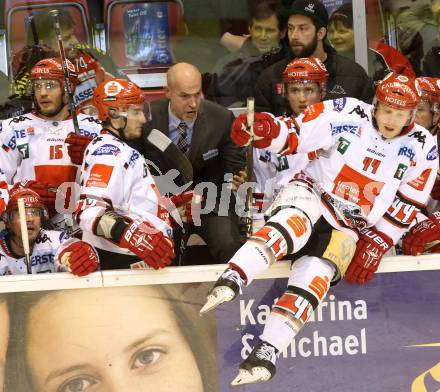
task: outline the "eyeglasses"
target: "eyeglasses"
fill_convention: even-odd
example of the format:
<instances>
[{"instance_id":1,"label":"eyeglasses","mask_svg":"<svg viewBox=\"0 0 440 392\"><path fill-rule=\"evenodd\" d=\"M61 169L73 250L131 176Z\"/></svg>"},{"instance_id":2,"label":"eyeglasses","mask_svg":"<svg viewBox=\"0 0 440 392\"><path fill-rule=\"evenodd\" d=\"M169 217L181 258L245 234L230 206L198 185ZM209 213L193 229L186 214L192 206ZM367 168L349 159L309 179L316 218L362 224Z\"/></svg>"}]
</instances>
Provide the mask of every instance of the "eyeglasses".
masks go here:
<instances>
[{"instance_id":1,"label":"eyeglasses","mask_svg":"<svg viewBox=\"0 0 440 392\"><path fill-rule=\"evenodd\" d=\"M49 80L44 82L38 81L33 82L33 89L36 91L41 91L43 88L43 86L45 90L52 90L60 87L60 83L57 81L53 80Z\"/></svg>"}]
</instances>

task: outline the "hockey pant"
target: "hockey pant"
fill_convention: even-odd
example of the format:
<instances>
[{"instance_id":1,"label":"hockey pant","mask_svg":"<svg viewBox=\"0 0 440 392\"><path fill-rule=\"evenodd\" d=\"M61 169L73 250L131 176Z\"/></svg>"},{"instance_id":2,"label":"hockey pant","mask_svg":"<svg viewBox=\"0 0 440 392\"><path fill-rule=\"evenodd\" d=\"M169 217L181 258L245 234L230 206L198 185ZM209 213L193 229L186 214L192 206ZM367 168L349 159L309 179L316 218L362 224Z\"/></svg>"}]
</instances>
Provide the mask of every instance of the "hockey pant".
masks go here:
<instances>
[{"instance_id":1,"label":"hockey pant","mask_svg":"<svg viewBox=\"0 0 440 392\"><path fill-rule=\"evenodd\" d=\"M331 284L337 282L344 274L354 254L356 247L355 240L349 235L334 229L321 217L319 201L315 194L305 186L290 183L278 196L272 207L273 214L266 224L239 249L229 263L232 268L237 268L246 279L247 286L259 274L276 261L302 250L304 255L293 263L287 289L275 305L269 317L261 338L275 346L280 351L287 347L315 309L325 297Z\"/></svg>"}]
</instances>

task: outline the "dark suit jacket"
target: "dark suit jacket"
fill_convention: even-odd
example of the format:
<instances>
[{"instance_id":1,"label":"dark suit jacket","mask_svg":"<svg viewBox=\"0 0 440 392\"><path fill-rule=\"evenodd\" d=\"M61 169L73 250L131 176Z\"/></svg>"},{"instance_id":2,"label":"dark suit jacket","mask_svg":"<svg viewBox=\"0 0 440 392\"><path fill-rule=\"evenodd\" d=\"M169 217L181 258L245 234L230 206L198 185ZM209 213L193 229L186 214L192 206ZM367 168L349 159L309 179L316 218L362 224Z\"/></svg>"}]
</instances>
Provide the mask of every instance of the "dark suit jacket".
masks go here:
<instances>
[{"instance_id":1,"label":"dark suit jacket","mask_svg":"<svg viewBox=\"0 0 440 392\"><path fill-rule=\"evenodd\" d=\"M239 170L245 167L245 151L233 143L230 137L230 130L234 117L232 112L219 105L203 99L194 125L190 149L188 157L192 165L194 174L194 185L203 182L212 182L219 185L223 182L225 172L237 174ZM143 130L142 140L133 141L132 146L137 149L149 160L156 164L160 169L162 174L166 173L171 169L179 167L149 143L146 138L152 129L158 129L169 137L168 122L169 124L168 111L169 99L163 99L151 103L152 121L146 124ZM178 179L178 185L183 185L182 181Z\"/></svg>"}]
</instances>

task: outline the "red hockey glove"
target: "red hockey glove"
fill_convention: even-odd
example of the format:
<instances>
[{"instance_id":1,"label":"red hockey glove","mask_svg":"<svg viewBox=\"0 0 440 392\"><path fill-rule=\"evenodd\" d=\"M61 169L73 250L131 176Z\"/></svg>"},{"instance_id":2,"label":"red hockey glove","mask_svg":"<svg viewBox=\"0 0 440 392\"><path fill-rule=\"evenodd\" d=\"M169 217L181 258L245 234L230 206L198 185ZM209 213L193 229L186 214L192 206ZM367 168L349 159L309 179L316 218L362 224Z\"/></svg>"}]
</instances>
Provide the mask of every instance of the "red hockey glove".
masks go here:
<instances>
[{"instance_id":1,"label":"red hockey glove","mask_svg":"<svg viewBox=\"0 0 440 392\"><path fill-rule=\"evenodd\" d=\"M30 189L38 194L42 202L49 208L54 208L55 204L57 190L58 186L53 184L44 183L33 180L29 180L25 181L16 182L11 189L11 191L14 190L27 188Z\"/></svg>"},{"instance_id":2,"label":"red hockey glove","mask_svg":"<svg viewBox=\"0 0 440 392\"><path fill-rule=\"evenodd\" d=\"M432 199L440 201L440 176L437 176L433 187L430 195Z\"/></svg>"},{"instance_id":3,"label":"red hockey glove","mask_svg":"<svg viewBox=\"0 0 440 392\"><path fill-rule=\"evenodd\" d=\"M84 276L88 274L97 270L99 266L99 260L97 254L91 245L83 241L76 241L68 246L61 252L59 256L60 262L66 266L70 272L77 276Z\"/></svg>"},{"instance_id":4,"label":"red hockey glove","mask_svg":"<svg viewBox=\"0 0 440 392\"><path fill-rule=\"evenodd\" d=\"M373 275L377 270L383 256L393 245L393 241L385 234L373 228L361 230L355 253L347 270L344 278L350 283L355 284L363 284L373 279Z\"/></svg>"},{"instance_id":5,"label":"red hockey glove","mask_svg":"<svg viewBox=\"0 0 440 392\"><path fill-rule=\"evenodd\" d=\"M189 191L181 193L171 196L169 199L176 207L183 222L193 224L193 216L192 205L200 205L201 201L201 197L199 197L199 202L197 202L198 195L195 195L193 191ZM192 202L194 197L194 203Z\"/></svg>"},{"instance_id":6,"label":"red hockey glove","mask_svg":"<svg viewBox=\"0 0 440 392\"><path fill-rule=\"evenodd\" d=\"M278 136L280 132L280 123L273 115L264 112L260 113L256 112L254 115L254 123L253 128L255 137L254 142L254 146L257 148L266 148L270 146L272 140ZM249 145L251 141L251 136L249 131L247 128L247 117L246 113L241 113L234 121L231 131L231 138L235 144L243 147Z\"/></svg>"},{"instance_id":7,"label":"red hockey glove","mask_svg":"<svg viewBox=\"0 0 440 392\"><path fill-rule=\"evenodd\" d=\"M436 240L440 240L440 212L438 211L432 214L425 220L416 224L406 235L402 241L402 245L403 251L405 255L412 255L414 256L423 253L425 247L428 243Z\"/></svg>"},{"instance_id":8,"label":"red hockey glove","mask_svg":"<svg viewBox=\"0 0 440 392\"><path fill-rule=\"evenodd\" d=\"M65 142L67 145L68 153L71 159L72 163L79 165L81 165L83 161L85 151L88 145L93 139L92 137L88 136L77 135L73 133L70 133L65 140Z\"/></svg>"},{"instance_id":9,"label":"red hockey glove","mask_svg":"<svg viewBox=\"0 0 440 392\"><path fill-rule=\"evenodd\" d=\"M138 221L131 221L123 233L119 245L124 248L127 248L152 268L156 269L163 268L171 263L172 259L175 257L174 250L173 241L161 232L154 229L151 225L146 222Z\"/></svg>"}]
</instances>

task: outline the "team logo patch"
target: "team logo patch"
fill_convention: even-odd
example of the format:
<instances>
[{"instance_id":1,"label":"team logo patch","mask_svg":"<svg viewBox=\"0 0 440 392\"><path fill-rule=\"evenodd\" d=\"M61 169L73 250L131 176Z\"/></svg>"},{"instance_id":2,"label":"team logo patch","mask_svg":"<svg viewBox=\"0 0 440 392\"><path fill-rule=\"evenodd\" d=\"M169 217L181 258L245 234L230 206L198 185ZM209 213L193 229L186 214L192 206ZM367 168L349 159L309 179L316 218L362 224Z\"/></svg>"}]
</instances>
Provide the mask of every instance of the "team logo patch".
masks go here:
<instances>
[{"instance_id":1,"label":"team logo patch","mask_svg":"<svg viewBox=\"0 0 440 392\"><path fill-rule=\"evenodd\" d=\"M434 160L438 158L438 153L437 146L434 145L430 150L427 155L426 158L428 160Z\"/></svg>"},{"instance_id":2,"label":"team logo patch","mask_svg":"<svg viewBox=\"0 0 440 392\"><path fill-rule=\"evenodd\" d=\"M95 150L95 151L91 154L95 156L110 155L117 156L121 151L119 148L113 145L109 144L104 144Z\"/></svg>"},{"instance_id":3,"label":"team logo patch","mask_svg":"<svg viewBox=\"0 0 440 392\"><path fill-rule=\"evenodd\" d=\"M109 81L109 82L105 84L104 89L106 96L112 96L112 97L116 96L123 90L123 86L118 82L113 80L114 81Z\"/></svg>"},{"instance_id":4,"label":"team logo patch","mask_svg":"<svg viewBox=\"0 0 440 392\"><path fill-rule=\"evenodd\" d=\"M341 112L344 108L346 104L347 99L345 98L347 97L343 97L343 98L334 99L333 102L333 110L339 112Z\"/></svg>"}]
</instances>

